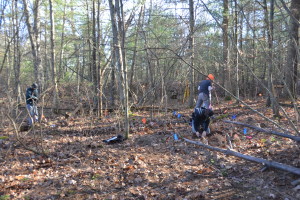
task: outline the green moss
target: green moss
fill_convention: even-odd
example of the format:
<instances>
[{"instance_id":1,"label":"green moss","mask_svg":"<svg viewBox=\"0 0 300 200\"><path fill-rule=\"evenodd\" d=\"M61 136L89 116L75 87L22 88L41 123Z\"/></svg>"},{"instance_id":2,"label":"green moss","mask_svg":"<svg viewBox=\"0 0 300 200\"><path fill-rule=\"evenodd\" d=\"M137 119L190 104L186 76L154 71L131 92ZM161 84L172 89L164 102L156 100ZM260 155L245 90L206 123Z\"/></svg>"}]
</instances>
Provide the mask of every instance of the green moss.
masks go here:
<instances>
[{"instance_id":1,"label":"green moss","mask_svg":"<svg viewBox=\"0 0 300 200\"><path fill-rule=\"evenodd\" d=\"M10 198L10 196L8 195L1 195L0 198L0 200L9 200Z\"/></svg>"}]
</instances>

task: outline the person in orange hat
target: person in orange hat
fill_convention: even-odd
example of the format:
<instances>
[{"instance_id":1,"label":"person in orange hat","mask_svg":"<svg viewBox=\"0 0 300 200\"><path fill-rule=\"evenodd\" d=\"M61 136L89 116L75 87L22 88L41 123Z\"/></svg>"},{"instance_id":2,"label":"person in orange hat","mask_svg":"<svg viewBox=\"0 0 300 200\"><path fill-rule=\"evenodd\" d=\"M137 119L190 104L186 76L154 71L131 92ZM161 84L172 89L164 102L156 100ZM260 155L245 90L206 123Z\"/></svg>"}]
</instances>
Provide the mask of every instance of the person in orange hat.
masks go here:
<instances>
[{"instance_id":1,"label":"person in orange hat","mask_svg":"<svg viewBox=\"0 0 300 200\"><path fill-rule=\"evenodd\" d=\"M212 82L214 80L214 76L213 74L209 74L206 79L206 80L201 81L198 86L198 89L199 93L198 98L196 104L196 108L200 108L203 107L209 109L211 109L211 104L210 106L211 98L211 90L213 89Z\"/></svg>"},{"instance_id":2,"label":"person in orange hat","mask_svg":"<svg viewBox=\"0 0 300 200\"><path fill-rule=\"evenodd\" d=\"M214 76L211 74L209 74L206 79L206 80L201 81L198 86L198 89L199 93L197 101L196 106L192 115L192 132L196 134L197 137L200 137L200 135L204 137L208 134L210 134L210 127L209 129L210 118L213 114L212 108L210 104L211 100L211 90L213 89L212 82L214 80Z\"/></svg>"}]
</instances>

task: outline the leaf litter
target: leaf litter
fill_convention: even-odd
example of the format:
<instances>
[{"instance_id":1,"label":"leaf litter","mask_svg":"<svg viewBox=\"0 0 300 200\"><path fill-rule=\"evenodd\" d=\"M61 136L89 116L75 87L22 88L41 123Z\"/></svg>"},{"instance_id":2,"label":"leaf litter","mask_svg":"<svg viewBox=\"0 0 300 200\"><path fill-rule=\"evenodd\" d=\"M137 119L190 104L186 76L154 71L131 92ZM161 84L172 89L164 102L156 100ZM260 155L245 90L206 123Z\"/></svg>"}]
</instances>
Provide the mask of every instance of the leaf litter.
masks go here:
<instances>
[{"instance_id":1,"label":"leaf litter","mask_svg":"<svg viewBox=\"0 0 300 200\"><path fill-rule=\"evenodd\" d=\"M294 186L290 183L300 177L287 172L274 169L262 170L262 165L212 151L196 145L183 142L180 138L183 137L198 141L203 140L193 137L189 123L191 109L177 110L177 116L180 112L180 118L174 116L172 112L151 113L144 111L135 111L131 113L131 132L130 139L113 145L106 145L101 141L123 133L120 124L120 119L109 113L101 120L94 117L78 116L67 119L57 119L49 120L46 125L40 127L35 133L41 132L42 136L38 138L36 134L29 133L22 138L27 145L41 148L41 143L48 157L38 155L26 150L17 142L13 131L7 132L7 138L1 144L0 197L7 197L11 199L178 199L300 199L299 185ZM247 138L243 133L243 127L225 123L216 119L212 125L212 135L207 138L207 144L221 148L229 148L225 133L230 135L234 150L244 154L272 160L300 168L299 147L291 140L247 129ZM227 114L224 119L232 120L231 115L236 115L235 120L254 125L261 124L270 128L274 128L268 122L264 121L256 114L241 106L236 106L231 109L229 105L220 105L215 107L217 117ZM261 104L257 103L253 105L260 109L267 115L271 115L270 111ZM174 140L173 133L179 135L179 140ZM51 128L49 124L56 124Z\"/></svg>"}]
</instances>

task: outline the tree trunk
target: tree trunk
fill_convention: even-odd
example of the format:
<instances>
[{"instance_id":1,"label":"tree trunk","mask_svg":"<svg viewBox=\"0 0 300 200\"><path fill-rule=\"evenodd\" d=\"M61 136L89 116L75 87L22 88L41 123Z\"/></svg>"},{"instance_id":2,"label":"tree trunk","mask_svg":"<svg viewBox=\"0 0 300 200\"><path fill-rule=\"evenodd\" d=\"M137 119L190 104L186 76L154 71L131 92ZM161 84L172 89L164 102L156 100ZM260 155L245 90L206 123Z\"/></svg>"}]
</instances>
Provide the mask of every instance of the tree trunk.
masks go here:
<instances>
[{"instance_id":1,"label":"tree trunk","mask_svg":"<svg viewBox=\"0 0 300 200\"><path fill-rule=\"evenodd\" d=\"M122 107L124 112L125 118L125 138L127 139L129 135L129 130L128 99L127 71L123 56L124 55L125 55L124 49L125 31L124 26L123 7L122 0L115 0L115 4L113 4L112 0L109 0L111 19L113 34L113 46L115 54L116 63L119 76L118 75L119 88L119 92L123 106ZM118 30L117 23L117 16L118 14L118 18L120 25L119 23L119 28ZM119 41L121 37L122 41Z\"/></svg>"},{"instance_id":2,"label":"tree trunk","mask_svg":"<svg viewBox=\"0 0 300 200\"><path fill-rule=\"evenodd\" d=\"M34 26L32 28L30 21L30 17L27 2L26 0L23 0L24 8L24 13L26 21L27 28L31 45L32 52L34 60L34 76L36 81L41 89L43 88L42 83L43 83L42 78L43 78L42 74L41 65L40 46L40 32L39 9L40 2L39 0L35 0L34 5L34 23L33 21Z\"/></svg>"},{"instance_id":3,"label":"tree trunk","mask_svg":"<svg viewBox=\"0 0 300 200\"><path fill-rule=\"evenodd\" d=\"M127 139L129 136L129 132L130 128L129 123L129 111L128 92L128 80L126 59L125 42L126 35L125 24L125 20L123 6L123 2L124 1L120 0L120 12L119 21L121 29L119 31L121 30L120 35L121 39L122 37L121 45L122 59L123 57L122 74L124 79L123 82L124 104L125 126L125 138Z\"/></svg>"},{"instance_id":4,"label":"tree trunk","mask_svg":"<svg viewBox=\"0 0 300 200\"><path fill-rule=\"evenodd\" d=\"M226 88L230 91L231 91L230 76L229 56L229 47L228 36L229 12L229 5L228 0L223 0L223 20L222 24L223 36L223 67L223 79L222 81ZM225 94L226 96L228 95L226 94Z\"/></svg>"},{"instance_id":5,"label":"tree trunk","mask_svg":"<svg viewBox=\"0 0 300 200\"><path fill-rule=\"evenodd\" d=\"M278 103L277 103L273 88L273 27L274 7L274 0L271 0L270 9L270 21L269 18L269 14L266 0L263 1L264 5L264 14L265 24L267 32L267 42L268 40L267 56L266 54L268 66L267 71L268 92L267 106L272 106L274 116L279 116L279 110Z\"/></svg>"},{"instance_id":6,"label":"tree trunk","mask_svg":"<svg viewBox=\"0 0 300 200\"><path fill-rule=\"evenodd\" d=\"M36 81L39 85L41 91L44 87L43 86L44 82L43 77L43 72L41 64L41 60L40 45L40 6L41 5L40 0L36 0L34 6L34 27L33 25L35 40L36 47L36 51L35 76Z\"/></svg>"},{"instance_id":7,"label":"tree trunk","mask_svg":"<svg viewBox=\"0 0 300 200\"><path fill-rule=\"evenodd\" d=\"M97 108L98 106L98 100L99 96L98 87L99 86L98 82L97 63L96 65L97 59L97 48L96 25L96 7L95 2L97 0L93 0L92 3L93 4L92 7L92 56L91 60L92 64L92 72L93 88L93 92L94 100L93 102L94 108Z\"/></svg>"},{"instance_id":8,"label":"tree trunk","mask_svg":"<svg viewBox=\"0 0 300 200\"><path fill-rule=\"evenodd\" d=\"M97 72L98 96L98 104L97 102L98 108L98 116L101 117L102 115L103 103L102 94L103 88L102 83L102 79L101 62L101 44L102 34L100 22L100 12L101 0L98 0L97 13L97 34L98 32L97 39L97 43L96 41L97 49L97 56L98 60L97 65ZM103 52L104 54L104 51Z\"/></svg>"},{"instance_id":9,"label":"tree trunk","mask_svg":"<svg viewBox=\"0 0 300 200\"><path fill-rule=\"evenodd\" d=\"M76 91L79 96L80 88L81 80L81 76L80 72L81 74L80 61L80 49L78 44L74 43L74 47L76 54L75 52L76 62L76 69L75 67L76 75ZM72 33L75 37L76 33L75 26L73 19L70 18L71 27L72 31ZM74 7L71 7L72 16L74 16Z\"/></svg>"},{"instance_id":10,"label":"tree trunk","mask_svg":"<svg viewBox=\"0 0 300 200\"><path fill-rule=\"evenodd\" d=\"M65 72L64 68L65 68L63 64L64 54L64 45L65 33L65 29L66 13L66 0L64 1L63 16L63 21L62 25L61 40L60 47L59 64L59 71L58 75L60 78L64 78L65 74Z\"/></svg>"},{"instance_id":11,"label":"tree trunk","mask_svg":"<svg viewBox=\"0 0 300 200\"><path fill-rule=\"evenodd\" d=\"M51 29L50 34L51 53L51 60L52 78L52 83L54 87L53 94L53 107L55 110L58 109L58 91L57 78L55 62L55 29L53 7L52 0L49 0L50 22Z\"/></svg>"},{"instance_id":12,"label":"tree trunk","mask_svg":"<svg viewBox=\"0 0 300 200\"><path fill-rule=\"evenodd\" d=\"M189 0L189 46L190 60L189 77L190 85L190 89L189 106L190 108L194 106L193 104L194 104L195 87L194 72L194 28L195 24L194 7L194 0Z\"/></svg>"},{"instance_id":13,"label":"tree trunk","mask_svg":"<svg viewBox=\"0 0 300 200\"><path fill-rule=\"evenodd\" d=\"M292 0L291 3L290 9L291 13L290 19L289 30L289 41L288 45L287 62L287 68L286 79L289 90L291 91L293 96L296 98L297 94L296 93L296 89L298 64L299 48L299 29L300 9L300 1L298 0Z\"/></svg>"},{"instance_id":14,"label":"tree trunk","mask_svg":"<svg viewBox=\"0 0 300 200\"><path fill-rule=\"evenodd\" d=\"M90 13L89 8L89 2L91 1L86 0L86 4L87 14L86 19L87 17L87 31L88 39L87 37L88 51L88 57L87 55L88 61L86 63L88 67L88 77L89 81L93 82L93 64L91 52L93 52L90 36L91 34L90 20L91 22L89 11ZM85 66L84 64L83 66Z\"/></svg>"},{"instance_id":15,"label":"tree trunk","mask_svg":"<svg viewBox=\"0 0 300 200\"><path fill-rule=\"evenodd\" d=\"M47 29L45 29L44 36L44 57L43 64L44 66L43 70L44 80L52 80L52 74L51 76L52 72L50 64L49 66L48 51L48 45L47 40L48 42L48 37L47 33L48 35ZM45 82L44 88L48 88L49 84L49 82Z\"/></svg>"},{"instance_id":16,"label":"tree trunk","mask_svg":"<svg viewBox=\"0 0 300 200\"><path fill-rule=\"evenodd\" d=\"M236 46L235 50L235 58L236 76L236 85L235 83L236 91L236 96L239 100L240 97L239 92L240 87L239 86L239 56L238 35L238 9L237 0L234 0L234 45Z\"/></svg>"},{"instance_id":17,"label":"tree trunk","mask_svg":"<svg viewBox=\"0 0 300 200\"><path fill-rule=\"evenodd\" d=\"M20 46L19 27L18 7L18 1L16 0L12 2L13 20L13 25L14 43L14 62L13 67L14 65L15 84L15 88L14 92L17 98L17 103L18 105L21 101L21 97L20 78L20 67L21 59Z\"/></svg>"},{"instance_id":18,"label":"tree trunk","mask_svg":"<svg viewBox=\"0 0 300 200\"><path fill-rule=\"evenodd\" d=\"M110 82L111 94L110 92L111 97L110 101L111 105L109 105L113 108L115 108L116 104L116 91L117 89L116 84L117 86L116 82L116 78L114 77L116 77L115 73L116 69L115 62L116 64L115 54L115 50L116 49L112 48L111 52L112 56L111 61L111 84ZM111 45L113 46L113 44Z\"/></svg>"},{"instance_id":19,"label":"tree trunk","mask_svg":"<svg viewBox=\"0 0 300 200\"><path fill-rule=\"evenodd\" d=\"M131 67L131 72L129 80L129 88L131 88L132 87L135 75L135 67L137 51L137 45L139 32L141 24L141 18L144 11L143 12L144 8L143 5L140 10L139 16L138 18L138 22L136 26L136 33L134 43L134 48Z\"/></svg>"}]
</instances>

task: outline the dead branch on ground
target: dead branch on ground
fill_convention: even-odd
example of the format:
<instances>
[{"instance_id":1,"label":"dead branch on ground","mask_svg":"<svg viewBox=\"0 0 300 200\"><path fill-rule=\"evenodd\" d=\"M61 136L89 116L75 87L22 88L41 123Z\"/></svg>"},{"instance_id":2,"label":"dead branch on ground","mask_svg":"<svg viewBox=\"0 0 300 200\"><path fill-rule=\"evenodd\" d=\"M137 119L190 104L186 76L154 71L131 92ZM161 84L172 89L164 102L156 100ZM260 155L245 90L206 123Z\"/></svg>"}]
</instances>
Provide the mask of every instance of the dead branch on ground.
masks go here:
<instances>
[{"instance_id":1,"label":"dead branch on ground","mask_svg":"<svg viewBox=\"0 0 300 200\"><path fill-rule=\"evenodd\" d=\"M204 143L187 139L188 138L183 138L186 142L198 145L214 151L216 151L229 155L241 158L249 161L254 162L260 163L268 167L272 168L276 168L281 170L290 172L294 174L300 175L300 169L295 167L283 164L278 162L266 160L264 159L251 156L242 154L238 152L233 151L228 149L227 150L219 148L204 144Z\"/></svg>"},{"instance_id":2,"label":"dead branch on ground","mask_svg":"<svg viewBox=\"0 0 300 200\"><path fill-rule=\"evenodd\" d=\"M259 127L254 126L247 124L239 122L232 121L226 120L224 120L224 122L229 123L231 123L244 126L254 129L261 132L265 132L266 133L275 135L291 139L295 141L300 142L300 137L291 135L278 132L270 130L263 129Z\"/></svg>"}]
</instances>

